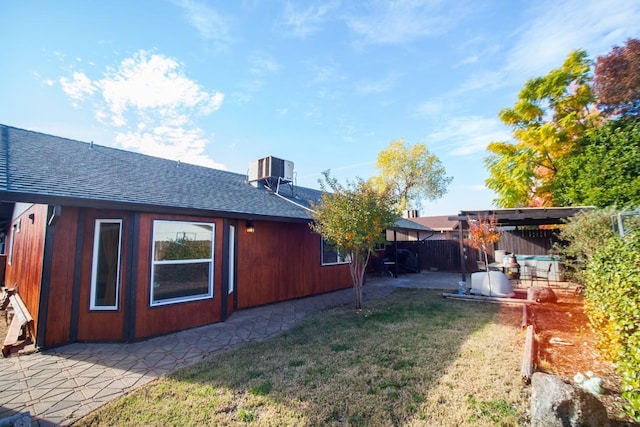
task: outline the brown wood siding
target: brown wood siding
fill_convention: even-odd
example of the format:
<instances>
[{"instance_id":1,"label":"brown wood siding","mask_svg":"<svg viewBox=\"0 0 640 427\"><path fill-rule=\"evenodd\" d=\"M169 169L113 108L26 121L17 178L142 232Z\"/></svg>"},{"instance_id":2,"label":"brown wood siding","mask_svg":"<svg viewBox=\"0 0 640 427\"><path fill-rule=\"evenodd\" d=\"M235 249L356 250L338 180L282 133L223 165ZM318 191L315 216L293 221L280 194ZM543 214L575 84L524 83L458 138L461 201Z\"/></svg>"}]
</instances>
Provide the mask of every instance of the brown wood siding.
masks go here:
<instances>
[{"instance_id":1,"label":"brown wood siding","mask_svg":"<svg viewBox=\"0 0 640 427\"><path fill-rule=\"evenodd\" d=\"M345 288L352 285L348 265L321 266L320 236L312 232L307 224L284 223L260 221L254 221L255 233L248 233L242 223L237 229L238 237L237 277L238 309L266 304Z\"/></svg>"},{"instance_id":2,"label":"brown wood siding","mask_svg":"<svg viewBox=\"0 0 640 427\"><path fill-rule=\"evenodd\" d=\"M86 213L83 233L84 237L82 255L81 281L79 296L78 325L78 341L114 341L123 340L124 326L124 309L126 302L126 295L127 251L127 237L130 224L130 212L122 211L88 209ZM95 224L98 219L111 220L122 219L122 230L120 274L118 310L91 310L90 307L93 252L95 233Z\"/></svg>"},{"instance_id":3,"label":"brown wood siding","mask_svg":"<svg viewBox=\"0 0 640 427\"><path fill-rule=\"evenodd\" d=\"M12 251L12 256L8 255L5 276L5 283L7 287L18 287L18 292L34 320L34 331L37 335L36 327L38 323L39 303L41 288L44 246L48 205L32 205L17 218L13 220L11 226L8 231L10 243L6 250ZM20 231L13 234L12 230L17 223L20 223ZM33 220L28 217L33 214ZM11 263L8 262L11 257Z\"/></svg>"},{"instance_id":4,"label":"brown wood siding","mask_svg":"<svg viewBox=\"0 0 640 427\"><path fill-rule=\"evenodd\" d=\"M222 234L223 220L198 217L158 215L152 214L141 214L140 218L139 251L139 261L137 275L135 334L136 339L145 338L221 321L222 275L221 259L222 253ZM153 220L170 220L215 223L214 272L214 298L196 301L179 303L153 307L150 306L150 289L152 234Z\"/></svg>"},{"instance_id":5,"label":"brown wood siding","mask_svg":"<svg viewBox=\"0 0 640 427\"><path fill-rule=\"evenodd\" d=\"M69 342L70 337L71 310L73 295L73 284L78 218L78 208L64 208L62 213L57 219L54 226L54 230L51 271L49 285L47 317L44 343L45 347L63 344Z\"/></svg>"}]
</instances>

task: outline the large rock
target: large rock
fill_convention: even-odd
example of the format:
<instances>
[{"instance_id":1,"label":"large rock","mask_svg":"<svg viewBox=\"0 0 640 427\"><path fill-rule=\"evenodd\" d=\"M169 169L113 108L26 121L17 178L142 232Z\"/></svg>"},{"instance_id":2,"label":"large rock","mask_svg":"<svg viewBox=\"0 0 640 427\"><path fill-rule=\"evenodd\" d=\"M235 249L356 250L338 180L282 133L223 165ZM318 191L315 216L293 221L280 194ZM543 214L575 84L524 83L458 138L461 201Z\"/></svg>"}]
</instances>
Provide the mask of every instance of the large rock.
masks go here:
<instances>
[{"instance_id":1,"label":"large rock","mask_svg":"<svg viewBox=\"0 0 640 427\"><path fill-rule=\"evenodd\" d=\"M609 422L605 407L596 397L579 387L557 376L537 372L532 375L531 385L532 389L531 406L531 427L551 427L588 426L609 427Z\"/></svg>"},{"instance_id":2,"label":"large rock","mask_svg":"<svg viewBox=\"0 0 640 427\"><path fill-rule=\"evenodd\" d=\"M529 288L527 292L527 299L532 301L541 302L549 302L553 303L557 302L557 296L551 288L545 287L534 287Z\"/></svg>"}]
</instances>

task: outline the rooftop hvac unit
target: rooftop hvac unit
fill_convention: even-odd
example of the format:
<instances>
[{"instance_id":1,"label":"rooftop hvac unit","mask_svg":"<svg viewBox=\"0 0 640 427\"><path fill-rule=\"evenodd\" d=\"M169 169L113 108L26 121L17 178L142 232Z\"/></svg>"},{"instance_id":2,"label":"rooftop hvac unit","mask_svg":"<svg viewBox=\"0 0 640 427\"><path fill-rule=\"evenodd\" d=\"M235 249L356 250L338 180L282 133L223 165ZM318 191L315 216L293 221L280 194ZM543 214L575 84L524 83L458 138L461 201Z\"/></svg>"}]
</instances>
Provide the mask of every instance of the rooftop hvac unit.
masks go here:
<instances>
[{"instance_id":1,"label":"rooftop hvac unit","mask_svg":"<svg viewBox=\"0 0 640 427\"><path fill-rule=\"evenodd\" d=\"M250 165L248 178L249 182L253 182L261 180L272 180L277 181L279 178L281 182L292 182L294 165L292 161L280 159L272 156L268 156L251 162Z\"/></svg>"}]
</instances>

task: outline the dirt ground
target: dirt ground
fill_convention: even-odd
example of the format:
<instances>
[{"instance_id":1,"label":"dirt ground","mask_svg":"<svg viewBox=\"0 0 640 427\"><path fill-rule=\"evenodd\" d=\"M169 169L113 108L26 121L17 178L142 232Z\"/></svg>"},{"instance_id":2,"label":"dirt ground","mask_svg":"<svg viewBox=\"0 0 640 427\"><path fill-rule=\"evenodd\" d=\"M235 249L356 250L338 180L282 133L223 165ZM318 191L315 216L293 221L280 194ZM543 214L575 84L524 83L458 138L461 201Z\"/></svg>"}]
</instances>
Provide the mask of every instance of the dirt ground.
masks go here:
<instances>
[{"instance_id":1,"label":"dirt ground","mask_svg":"<svg viewBox=\"0 0 640 427\"><path fill-rule=\"evenodd\" d=\"M530 310L535 328L537 347L536 362L537 370L552 373L571 380L579 372L585 375L587 371L591 371L597 376L603 379L604 394L599 397L607 409L612 425L619 426L637 426L629 418L624 416L621 409L622 401L620 394L620 378L614 373L614 366L600 357L596 349L596 340L594 334L589 328L588 321L583 309L583 296L573 294L573 289L554 289L558 297L558 303L544 303L536 305L532 305Z\"/></svg>"}]
</instances>

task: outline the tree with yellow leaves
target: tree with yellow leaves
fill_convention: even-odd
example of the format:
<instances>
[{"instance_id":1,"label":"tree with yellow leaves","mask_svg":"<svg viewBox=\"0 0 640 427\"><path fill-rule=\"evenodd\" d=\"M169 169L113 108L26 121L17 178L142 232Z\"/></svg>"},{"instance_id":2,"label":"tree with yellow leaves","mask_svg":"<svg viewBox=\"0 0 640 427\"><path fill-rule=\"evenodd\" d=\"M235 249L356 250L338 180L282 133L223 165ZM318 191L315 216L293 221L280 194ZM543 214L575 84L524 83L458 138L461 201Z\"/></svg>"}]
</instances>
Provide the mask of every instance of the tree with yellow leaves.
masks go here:
<instances>
[{"instance_id":1,"label":"tree with yellow leaves","mask_svg":"<svg viewBox=\"0 0 640 427\"><path fill-rule=\"evenodd\" d=\"M585 131L597 125L601 119L599 112L595 108L595 96L591 87L590 62L585 51L577 50L568 55L562 66L549 72L546 76L534 78L527 81L513 107L501 110L499 114L501 121L513 129L514 142L492 142L487 148L490 154L484 161L490 175L486 182L487 187L495 191L499 197L493 201L499 206L506 208L529 206L553 206L552 186L561 161L575 152L578 148L579 139Z\"/></svg>"},{"instance_id":2,"label":"tree with yellow leaves","mask_svg":"<svg viewBox=\"0 0 640 427\"><path fill-rule=\"evenodd\" d=\"M398 202L398 207L401 212L411 207L417 208L422 199L435 200L446 194L448 185L452 181L452 177L446 176L446 171L439 159L427 149L424 144L407 145L402 138L391 142L387 148L379 152L377 159L376 167L380 174L371 178L372 183L377 189L390 191Z\"/></svg>"}]
</instances>

